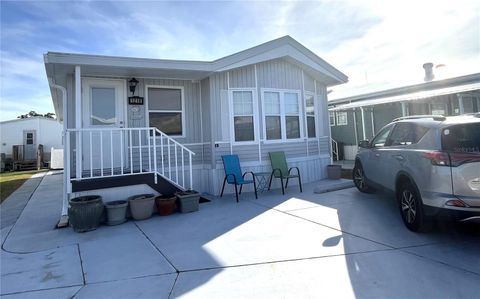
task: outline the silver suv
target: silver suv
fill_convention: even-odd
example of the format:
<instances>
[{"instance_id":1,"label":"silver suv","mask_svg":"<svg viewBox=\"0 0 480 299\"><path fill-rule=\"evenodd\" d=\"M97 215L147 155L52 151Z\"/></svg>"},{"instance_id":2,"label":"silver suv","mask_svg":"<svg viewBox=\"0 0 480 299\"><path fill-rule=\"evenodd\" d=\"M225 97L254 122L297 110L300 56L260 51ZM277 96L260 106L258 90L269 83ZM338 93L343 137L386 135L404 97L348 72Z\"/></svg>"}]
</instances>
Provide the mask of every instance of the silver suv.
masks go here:
<instances>
[{"instance_id":1,"label":"silver suv","mask_svg":"<svg viewBox=\"0 0 480 299\"><path fill-rule=\"evenodd\" d=\"M445 213L460 221L480 220L480 113L451 117L435 116L414 116L399 118L382 128L372 141L361 141L353 170L353 179L356 186L361 192L370 192L377 188L387 189L395 192L401 216L407 228L413 231L425 231L429 229L432 217L441 214Z\"/></svg>"}]
</instances>

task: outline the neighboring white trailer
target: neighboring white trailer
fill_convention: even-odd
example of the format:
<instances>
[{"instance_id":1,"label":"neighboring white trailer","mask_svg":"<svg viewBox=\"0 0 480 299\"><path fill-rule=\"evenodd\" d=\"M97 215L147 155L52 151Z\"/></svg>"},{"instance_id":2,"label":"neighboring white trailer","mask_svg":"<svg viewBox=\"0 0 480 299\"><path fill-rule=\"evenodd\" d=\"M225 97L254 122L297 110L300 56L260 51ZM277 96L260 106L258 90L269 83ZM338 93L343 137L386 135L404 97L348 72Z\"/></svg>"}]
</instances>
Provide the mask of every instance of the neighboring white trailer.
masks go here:
<instances>
[{"instance_id":1,"label":"neighboring white trailer","mask_svg":"<svg viewBox=\"0 0 480 299\"><path fill-rule=\"evenodd\" d=\"M23 156L25 160L36 160L36 151L39 144L43 145L45 161L50 161L50 148L63 148L62 141L62 125L57 120L43 117L30 117L32 118L18 119L0 122L0 153L5 153L7 157L12 157L12 147L15 145L21 145L23 149Z\"/></svg>"}]
</instances>

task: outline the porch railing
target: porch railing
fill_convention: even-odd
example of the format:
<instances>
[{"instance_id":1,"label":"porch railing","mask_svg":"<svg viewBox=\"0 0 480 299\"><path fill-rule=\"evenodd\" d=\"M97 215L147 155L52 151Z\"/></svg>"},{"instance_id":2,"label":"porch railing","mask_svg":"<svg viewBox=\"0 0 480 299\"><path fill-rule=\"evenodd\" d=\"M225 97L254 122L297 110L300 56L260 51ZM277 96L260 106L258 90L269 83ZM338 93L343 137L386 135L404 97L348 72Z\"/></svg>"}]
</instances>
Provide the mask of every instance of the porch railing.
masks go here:
<instances>
[{"instance_id":1,"label":"porch railing","mask_svg":"<svg viewBox=\"0 0 480 299\"><path fill-rule=\"evenodd\" d=\"M339 159L338 143L333 139L331 138L332 153L332 157L334 161L338 161Z\"/></svg>"},{"instance_id":2,"label":"porch railing","mask_svg":"<svg viewBox=\"0 0 480 299\"><path fill-rule=\"evenodd\" d=\"M160 130L151 128L101 128L67 129L66 134L66 147L67 163L65 171L70 174L70 181L76 181L99 178L123 176L127 175L150 174L154 175L154 180L157 184L157 174L182 189L193 189L192 157L196 154Z\"/></svg>"}]
</instances>

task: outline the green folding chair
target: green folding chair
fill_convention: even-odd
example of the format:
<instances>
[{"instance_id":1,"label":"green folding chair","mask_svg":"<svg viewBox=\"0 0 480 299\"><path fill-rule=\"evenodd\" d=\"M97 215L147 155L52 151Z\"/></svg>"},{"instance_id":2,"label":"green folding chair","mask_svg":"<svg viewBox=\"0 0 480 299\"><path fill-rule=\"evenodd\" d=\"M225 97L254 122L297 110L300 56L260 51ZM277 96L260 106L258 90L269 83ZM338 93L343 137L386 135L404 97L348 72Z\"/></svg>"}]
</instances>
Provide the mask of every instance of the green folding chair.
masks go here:
<instances>
[{"instance_id":1,"label":"green folding chair","mask_svg":"<svg viewBox=\"0 0 480 299\"><path fill-rule=\"evenodd\" d=\"M285 190L288 186L289 179L294 178L298 178L300 190L302 193L302 188L300 172L298 167L292 167L288 169L285 153L282 151L277 152L269 152L269 155L271 163L272 171L269 184L268 190L270 190L271 185L273 177L281 179L282 194L285 194ZM297 174L291 174L292 169L296 169ZM284 188L283 180L286 179L286 183Z\"/></svg>"}]
</instances>

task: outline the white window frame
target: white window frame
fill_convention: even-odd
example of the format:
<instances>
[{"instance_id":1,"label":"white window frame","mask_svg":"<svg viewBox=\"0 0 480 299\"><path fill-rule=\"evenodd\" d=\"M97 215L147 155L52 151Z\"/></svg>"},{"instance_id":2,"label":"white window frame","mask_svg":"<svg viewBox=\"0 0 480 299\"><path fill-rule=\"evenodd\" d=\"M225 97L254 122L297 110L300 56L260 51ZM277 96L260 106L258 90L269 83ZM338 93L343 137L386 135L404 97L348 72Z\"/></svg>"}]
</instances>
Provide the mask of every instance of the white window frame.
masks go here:
<instances>
[{"instance_id":1,"label":"white window frame","mask_svg":"<svg viewBox=\"0 0 480 299\"><path fill-rule=\"evenodd\" d=\"M262 115L263 133L264 138L263 139L265 143L274 143L295 142L299 142L305 138L304 128L304 124L306 120L304 114L305 114L305 110L302 111L302 102L304 103L306 101L302 101L302 96L301 90L280 89L268 88L261 88ZM267 139L266 128L266 122L265 120L267 115L265 113L265 98L264 96L265 92L276 92L280 94L280 117L281 135L281 139L269 140ZM298 110L299 124L300 134L299 138L286 139L286 116L293 116L290 114L285 114L285 107L284 94L286 93L293 93L297 94L298 104Z\"/></svg>"},{"instance_id":2,"label":"white window frame","mask_svg":"<svg viewBox=\"0 0 480 299\"><path fill-rule=\"evenodd\" d=\"M329 111L329 122L330 126L335 126L336 124L336 118L335 111ZM332 122L333 119L333 124Z\"/></svg>"},{"instance_id":3,"label":"white window frame","mask_svg":"<svg viewBox=\"0 0 480 299\"><path fill-rule=\"evenodd\" d=\"M182 135L167 135L173 138L186 138L186 131L185 108L185 99L184 86L177 86L155 85L145 85L145 102L146 126L150 128L150 121L149 116L150 112L165 113L176 113L180 112L182 121ZM148 88L173 89L179 89L181 92L181 104L182 110L149 110Z\"/></svg>"},{"instance_id":4,"label":"white window frame","mask_svg":"<svg viewBox=\"0 0 480 299\"><path fill-rule=\"evenodd\" d=\"M304 106L304 112L305 132L305 137L309 139L314 140L319 136L317 127L317 102L315 93L309 91L305 91ZM313 97L313 101L314 115L313 115L315 127L315 137L312 137L308 136L308 117L313 117L307 115L307 96L311 96Z\"/></svg>"},{"instance_id":5,"label":"white window frame","mask_svg":"<svg viewBox=\"0 0 480 299\"><path fill-rule=\"evenodd\" d=\"M339 126L343 126L348 125L348 113L345 111L337 111L336 114L336 125ZM339 119L339 115L345 115L345 122L340 122Z\"/></svg>"},{"instance_id":6,"label":"white window frame","mask_svg":"<svg viewBox=\"0 0 480 299\"><path fill-rule=\"evenodd\" d=\"M258 127L259 124L258 119L258 111L257 90L254 88L228 88L229 113L230 135L230 143L234 145L239 145L258 144L259 140ZM236 91L245 92L252 92L253 108L253 116L254 136L254 140L246 141L236 141L235 138L234 116L233 93Z\"/></svg>"}]
</instances>

